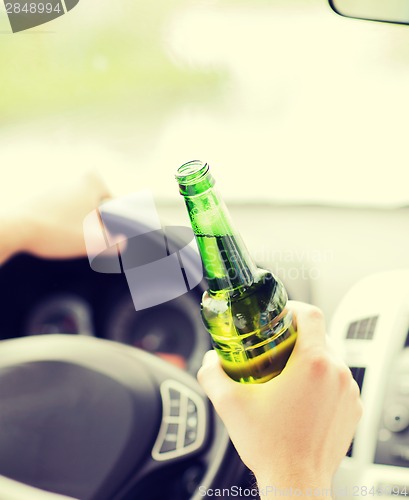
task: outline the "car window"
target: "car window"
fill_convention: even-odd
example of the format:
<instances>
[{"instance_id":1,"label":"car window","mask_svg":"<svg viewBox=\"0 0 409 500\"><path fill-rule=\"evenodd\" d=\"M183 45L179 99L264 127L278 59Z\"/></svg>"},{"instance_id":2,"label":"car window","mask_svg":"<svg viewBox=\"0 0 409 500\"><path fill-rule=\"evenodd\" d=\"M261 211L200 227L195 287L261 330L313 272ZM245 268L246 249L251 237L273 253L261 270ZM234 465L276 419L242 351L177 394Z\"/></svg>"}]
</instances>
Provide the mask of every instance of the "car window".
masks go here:
<instances>
[{"instance_id":1,"label":"car window","mask_svg":"<svg viewBox=\"0 0 409 500\"><path fill-rule=\"evenodd\" d=\"M32 29L12 34L4 8L0 13L1 96L0 101L0 167L7 180L0 192L3 204L60 179L91 168L100 170L118 191L149 186L162 199L176 199L173 172L180 163L197 158L211 162L226 198L237 201L386 206L407 205L409 198L406 182L406 118L409 108L406 97L409 80L409 28L402 26L346 20L335 15L324 0L158 1L154 2L125 0L115 5L107 1L83 0L64 16Z\"/></svg>"}]
</instances>

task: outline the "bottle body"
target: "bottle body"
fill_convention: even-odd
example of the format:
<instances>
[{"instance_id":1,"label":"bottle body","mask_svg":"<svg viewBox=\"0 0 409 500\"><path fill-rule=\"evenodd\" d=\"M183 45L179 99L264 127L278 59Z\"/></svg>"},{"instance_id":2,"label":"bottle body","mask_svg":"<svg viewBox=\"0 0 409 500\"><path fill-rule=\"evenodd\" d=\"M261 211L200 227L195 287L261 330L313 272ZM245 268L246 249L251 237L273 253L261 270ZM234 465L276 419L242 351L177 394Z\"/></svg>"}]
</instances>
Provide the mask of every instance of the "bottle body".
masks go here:
<instances>
[{"instance_id":1,"label":"bottle body","mask_svg":"<svg viewBox=\"0 0 409 500\"><path fill-rule=\"evenodd\" d=\"M283 369L294 346L297 335L291 312L286 309L287 294L283 285L271 272L259 268L254 264L238 234L233 228L226 208L217 192L213 190L214 180L208 175L208 166L199 162L191 162L180 167L177 178L184 197L204 267L205 275L209 288L203 295L201 309L203 322L211 337L214 348L220 357L223 368L230 377L239 382L246 383L262 383L279 374ZM188 168L189 176L184 175Z\"/></svg>"},{"instance_id":2,"label":"bottle body","mask_svg":"<svg viewBox=\"0 0 409 500\"><path fill-rule=\"evenodd\" d=\"M238 295L221 291L216 293L207 291L203 294L201 311L204 324L211 337L213 346L220 358L223 368L232 379L244 383L262 383L276 376L283 370L295 344L297 335L293 320L292 313L286 309L287 295L282 283L267 271L259 269L259 279L250 287Z\"/></svg>"}]
</instances>

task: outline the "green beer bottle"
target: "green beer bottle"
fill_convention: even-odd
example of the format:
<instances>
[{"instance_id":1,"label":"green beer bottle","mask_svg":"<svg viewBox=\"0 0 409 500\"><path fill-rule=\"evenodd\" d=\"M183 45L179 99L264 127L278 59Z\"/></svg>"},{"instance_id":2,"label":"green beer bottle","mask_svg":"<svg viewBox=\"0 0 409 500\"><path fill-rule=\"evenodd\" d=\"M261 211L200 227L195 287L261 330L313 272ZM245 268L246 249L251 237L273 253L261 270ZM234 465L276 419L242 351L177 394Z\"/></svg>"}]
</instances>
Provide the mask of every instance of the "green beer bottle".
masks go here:
<instances>
[{"instance_id":1,"label":"green beer bottle","mask_svg":"<svg viewBox=\"0 0 409 500\"><path fill-rule=\"evenodd\" d=\"M232 226L229 214L222 200L214 188L215 182L209 170L208 164L198 161L193 161L183 165L178 169L176 177L179 184L180 192L184 197L191 223L197 242L204 268L208 289L202 296L202 317L206 328L210 334L214 348L220 356L222 365L227 374L235 380L244 383L260 383L271 379L282 371L293 348L297 336L293 321L292 313L286 309L287 294L282 282L270 272L257 267L250 256L240 237Z\"/></svg>"}]
</instances>

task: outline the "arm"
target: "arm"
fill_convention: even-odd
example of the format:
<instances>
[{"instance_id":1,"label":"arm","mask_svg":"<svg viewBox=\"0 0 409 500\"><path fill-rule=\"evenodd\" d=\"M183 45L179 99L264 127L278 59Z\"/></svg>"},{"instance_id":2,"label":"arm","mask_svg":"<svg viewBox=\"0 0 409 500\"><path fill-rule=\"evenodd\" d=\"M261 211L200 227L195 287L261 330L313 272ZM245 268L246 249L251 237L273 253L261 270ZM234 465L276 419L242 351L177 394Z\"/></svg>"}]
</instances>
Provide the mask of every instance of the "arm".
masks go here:
<instances>
[{"instance_id":1,"label":"arm","mask_svg":"<svg viewBox=\"0 0 409 500\"><path fill-rule=\"evenodd\" d=\"M303 496L312 496L311 490L320 491L322 496L328 496L333 476L349 447L362 411L358 388L348 368L326 344L325 327L322 314L317 308L296 302L288 302L297 317L298 338L293 352L283 372L277 377L263 384L255 385L244 385L233 381L224 372L214 351L207 353L198 375L199 380L225 424L233 443L244 462L254 473L260 489L268 497L274 497L274 490L299 490Z\"/></svg>"},{"instance_id":2,"label":"arm","mask_svg":"<svg viewBox=\"0 0 409 500\"><path fill-rule=\"evenodd\" d=\"M91 211L97 207L103 198L109 197L108 189L98 175L91 173L84 176L73 184L60 187L26 202L4 214L0 214L0 265L15 253L22 252L28 252L38 256L52 258L68 258L86 255L82 226L84 217Z\"/></svg>"}]
</instances>

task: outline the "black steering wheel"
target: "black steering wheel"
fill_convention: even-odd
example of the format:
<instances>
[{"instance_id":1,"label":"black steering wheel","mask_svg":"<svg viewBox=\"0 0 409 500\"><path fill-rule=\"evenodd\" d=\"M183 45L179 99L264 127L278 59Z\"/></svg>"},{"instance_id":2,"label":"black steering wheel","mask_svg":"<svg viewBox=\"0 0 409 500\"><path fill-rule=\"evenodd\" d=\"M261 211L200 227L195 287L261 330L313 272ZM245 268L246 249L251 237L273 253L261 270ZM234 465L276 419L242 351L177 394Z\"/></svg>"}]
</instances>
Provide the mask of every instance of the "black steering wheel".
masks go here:
<instances>
[{"instance_id":1,"label":"black steering wheel","mask_svg":"<svg viewBox=\"0 0 409 500\"><path fill-rule=\"evenodd\" d=\"M41 335L1 341L0 346L0 474L31 486L83 500L151 500L201 498L209 488L228 487L239 482L245 469L230 442L226 431L194 377L188 373L159 358L134 347L94 337L71 335ZM187 273L197 273L197 256L184 259ZM115 229L125 231L134 221L114 217ZM158 232L152 231L149 238L154 248L158 240ZM182 247L176 236L168 239L178 248ZM127 251L135 251L134 243L128 242Z\"/></svg>"}]
</instances>

